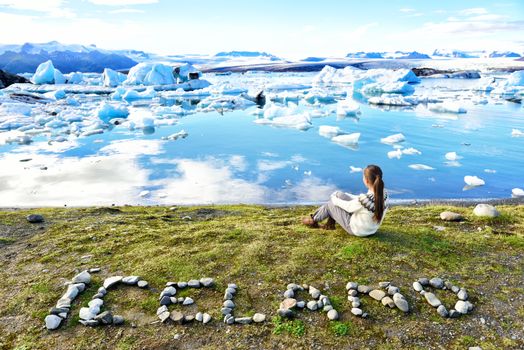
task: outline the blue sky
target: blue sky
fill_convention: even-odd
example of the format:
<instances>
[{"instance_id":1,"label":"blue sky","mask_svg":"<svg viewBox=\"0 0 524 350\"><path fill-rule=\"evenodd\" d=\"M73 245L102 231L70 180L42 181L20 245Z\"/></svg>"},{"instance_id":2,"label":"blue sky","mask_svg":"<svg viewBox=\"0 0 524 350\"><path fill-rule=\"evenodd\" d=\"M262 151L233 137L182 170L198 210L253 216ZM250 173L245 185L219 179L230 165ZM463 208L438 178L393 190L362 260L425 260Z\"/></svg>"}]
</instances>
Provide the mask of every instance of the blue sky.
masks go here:
<instances>
[{"instance_id":1,"label":"blue sky","mask_svg":"<svg viewBox=\"0 0 524 350\"><path fill-rule=\"evenodd\" d=\"M165 54L181 54L194 53L211 54L226 50L242 50L265 51L284 57L296 58L308 56L343 56L349 52L364 51L416 50L430 53L436 48L476 50L512 50L524 53L524 0L481 1L403 1L399 0L379 1L304 0L300 1L273 0L255 1L225 0L221 1L203 0L184 1L152 0L0 0L0 22L4 27L14 29L0 34L0 43L45 42L55 40L65 43L94 44L105 49L136 49Z\"/></svg>"}]
</instances>

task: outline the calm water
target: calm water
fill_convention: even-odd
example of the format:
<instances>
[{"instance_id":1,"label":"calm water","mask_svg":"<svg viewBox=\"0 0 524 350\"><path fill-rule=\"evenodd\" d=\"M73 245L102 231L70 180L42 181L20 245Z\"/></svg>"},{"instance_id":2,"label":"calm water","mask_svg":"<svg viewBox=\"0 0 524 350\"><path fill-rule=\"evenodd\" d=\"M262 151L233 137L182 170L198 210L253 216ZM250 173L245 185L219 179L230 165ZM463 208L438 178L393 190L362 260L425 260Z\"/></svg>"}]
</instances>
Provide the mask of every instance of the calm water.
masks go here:
<instances>
[{"instance_id":1,"label":"calm water","mask_svg":"<svg viewBox=\"0 0 524 350\"><path fill-rule=\"evenodd\" d=\"M521 105L487 97L490 102L486 105L467 104L468 114L438 114L430 112L422 105L410 110L385 110L361 104L361 118L337 118L334 112L324 118L312 118L313 128L303 131L255 124L251 109L226 113L197 113L180 118L176 124L157 127L153 133L118 127L99 135L48 144L49 135L37 136L31 145L6 144L0 147L0 206L147 204L242 203L315 203L324 201L336 189L352 192L364 191L360 172L350 172L350 166L362 168L371 163L381 165L385 175L384 180L393 200L413 199L510 198L512 188L524 186L524 137L511 137L512 129L524 130L524 110ZM427 80L417 86L417 91L451 99L476 95L469 90L474 81ZM361 132L358 147L343 147L318 134L319 125L337 126L348 133ZM404 134L406 141L400 144L405 148L414 147L423 154L390 159L387 154L395 147L380 142L381 138L397 133ZM483 179L486 185L465 190L464 175L474 175ZM190 136L174 141L161 139L184 129ZM455 152L462 158L452 163L445 158L446 152ZM434 170L413 170L411 164L425 164ZM333 110L336 105L321 105L314 109Z\"/></svg>"}]
</instances>

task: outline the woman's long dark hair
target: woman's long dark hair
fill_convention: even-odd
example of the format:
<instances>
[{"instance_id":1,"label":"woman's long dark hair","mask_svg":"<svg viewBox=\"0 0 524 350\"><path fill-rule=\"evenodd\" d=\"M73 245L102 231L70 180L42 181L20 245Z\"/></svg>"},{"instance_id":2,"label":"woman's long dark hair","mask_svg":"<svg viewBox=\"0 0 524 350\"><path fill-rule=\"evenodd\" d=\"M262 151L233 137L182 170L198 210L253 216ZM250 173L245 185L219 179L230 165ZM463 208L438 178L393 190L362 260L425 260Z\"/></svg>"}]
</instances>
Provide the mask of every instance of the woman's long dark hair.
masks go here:
<instances>
[{"instance_id":1,"label":"woman's long dark hair","mask_svg":"<svg viewBox=\"0 0 524 350\"><path fill-rule=\"evenodd\" d=\"M380 222L382 219L384 211L384 183L382 179L383 174L381 168L376 165L368 165L364 170L364 175L368 183L372 184L373 191L374 195L374 217L376 222Z\"/></svg>"}]
</instances>

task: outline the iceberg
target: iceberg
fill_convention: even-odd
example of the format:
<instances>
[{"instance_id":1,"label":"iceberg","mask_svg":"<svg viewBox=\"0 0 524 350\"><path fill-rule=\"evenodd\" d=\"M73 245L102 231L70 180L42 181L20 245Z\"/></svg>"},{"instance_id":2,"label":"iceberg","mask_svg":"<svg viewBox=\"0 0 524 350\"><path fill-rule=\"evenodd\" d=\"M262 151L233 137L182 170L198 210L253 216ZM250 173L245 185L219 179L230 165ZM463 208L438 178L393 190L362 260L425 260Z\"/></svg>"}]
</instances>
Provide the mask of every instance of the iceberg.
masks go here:
<instances>
[{"instance_id":1,"label":"iceberg","mask_svg":"<svg viewBox=\"0 0 524 350\"><path fill-rule=\"evenodd\" d=\"M32 78L33 83L38 85L47 84L64 84L66 80L60 71L54 67L52 62L53 61L49 60L40 64L37 68Z\"/></svg>"},{"instance_id":2,"label":"iceberg","mask_svg":"<svg viewBox=\"0 0 524 350\"><path fill-rule=\"evenodd\" d=\"M113 105L104 101L96 110L96 114L102 121L107 122L112 119L119 118L126 118L129 116L129 112L128 108L124 105Z\"/></svg>"},{"instance_id":3,"label":"iceberg","mask_svg":"<svg viewBox=\"0 0 524 350\"><path fill-rule=\"evenodd\" d=\"M178 80L179 83L182 83L201 78L202 76L202 72L195 68L195 67L188 63L186 63L181 66L174 69L174 78Z\"/></svg>"},{"instance_id":4,"label":"iceberg","mask_svg":"<svg viewBox=\"0 0 524 350\"><path fill-rule=\"evenodd\" d=\"M335 126L321 125L319 128L319 135L328 138L332 138L340 135L345 133L340 129L341 128Z\"/></svg>"},{"instance_id":5,"label":"iceberg","mask_svg":"<svg viewBox=\"0 0 524 350\"><path fill-rule=\"evenodd\" d=\"M449 152L445 154L445 158L449 161L456 161L463 158L460 156L458 156L456 152Z\"/></svg>"},{"instance_id":6,"label":"iceberg","mask_svg":"<svg viewBox=\"0 0 524 350\"><path fill-rule=\"evenodd\" d=\"M349 146L358 144L359 139L361 135L360 133L351 133L353 134L342 135L336 136L331 139L334 142L342 145Z\"/></svg>"},{"instance_id":7,"label":"iceberg","mask_svg":"<svg viewBox=\"0 0 524 350\"><path fill-rule=\"evenodd\" d=\"M123 83L127 78L127 76L121 73L120 73L108 68L105 68L103 72L103 86L110 87L116 87Z\"/></svg>"},{"instance_id":8,"label":"iceberg","mask_svg":"<svg viewBox=\"0 0 524 350\"><path fill-rule=\"evenodd\" d=\"M480 178L476 176L465 176L464 179L464 183L465 181L466 185L473 187L481 186L485 185L485 181Z\"/></svg>"},{"instance_id":9,"label":"iceberg","mask_svg":"<svg viewBox=\"0 0 524 350\"><path fill-rule=\"evenodd\" d=\"M424 164L413 164L409 165L409 168L416 170L435 170L435 168L429 166Z\"/></svg>"},{"instance_id":10,"label":"iceberg","mask_svg":"<svg viewBox=\"0 0 524 350\"><path fill-rule=\"evenodd\" d=\"M311 104L318 103L325 104L334 103L335 101L335 97L322 90L318 89L312 89L304 96L304 100L309 103Z\"/></svg>"},{"instance_id":11,"label":"iceberg","mask_svg":"<svg viewBox=\"0 0 524 350\"><path fill-rule=\"evenodd\" d=\"M360 107L358 103L349 97L345 99L338 102L337 107L337 112L336 112L338 116L355 116L359 114L360 114Z\"/></svg>"},{"instance_id":12,"label":"iceberg","mask_svg":"<svg viewBox=\"0 0 524 350\"><path fill-rule=\"evenodd\" d=\"M163 64L157 63L147 63L143 62L138 64L130 69L126 79L122 84L129 85L172 85L176 83L175 78L172 67Z\"/></svg>"},{"instance_id":13,"label":"iceberg","mask_svg":"<svg viewBox=\"0 0 524 350\"><path fill-rule=\"evenodd\" d=\"M402 150L402 154L407 155L420 155L423 153L418 150L414 148L407 148Z\"/></svg>"},{"instance_id":14,"label":"iceberg","mask_svg":"<svg viewBox=\"0 0 524 350\"><path fill-rule=\"evenodd\" d=\"M133 89L129 89L122 95L122 99L126 101L130 101L142 99L151 99L155 97L156 96L156 92L154 88L152 87L148 87L147 89L141 92L137 92L137 91Z\"/></svg>"},{"instance_id":15,"label":"iceberg","mask_svg":"<svg viewBox=\"0 0 524 350\"><path fill-rule=\"evenodd\" d=\"M73 72L65 75L68 84L80 84L84 82L84 77L83 73L79 72Z\"/></svg>"},{"instance_id":16,"label":"iceberg","mask_svg":"<svg viewBox=\"0 0 524 350\"><path fill-rule=\"evenodd\" d=\"M520 71L516 71L510 74L506 82L507 85L512 86L524 86L524 70L518 70Z\"/></svg>"},{"instance_id":17,"label":"iceberg","mask_svg":"<svg viewBox=\"0 0 524 350\"><path fill-rule=\"evenodd\" d=\"M391 135L387 137L383 138L381 138L381 143L388 144L392 145L398 143L405 141L405 137L402 133L398 133L398 134Z\"/></svg>"},{"instance_id":18,"label":"iceberg","mask_svg":"<svg viewBox=\"0 0 524 350\"><path fill-rule=\"evenodd\" d=\"M524 137L524 132L518 129L512 129L511 136L514 137Z\"/></svg>"},{"instance_id":19,"label":"iceberg","mask_svg":"<svg viewBox=\"0 0 524 350\"><path fill-rule=\"evenodd\" d=\"M395 158L400 159L402 155L402 153L401 149L397 149L393 151L389 151L387 154L388 158L391 159Z\"/></svg>"}]
</instances>

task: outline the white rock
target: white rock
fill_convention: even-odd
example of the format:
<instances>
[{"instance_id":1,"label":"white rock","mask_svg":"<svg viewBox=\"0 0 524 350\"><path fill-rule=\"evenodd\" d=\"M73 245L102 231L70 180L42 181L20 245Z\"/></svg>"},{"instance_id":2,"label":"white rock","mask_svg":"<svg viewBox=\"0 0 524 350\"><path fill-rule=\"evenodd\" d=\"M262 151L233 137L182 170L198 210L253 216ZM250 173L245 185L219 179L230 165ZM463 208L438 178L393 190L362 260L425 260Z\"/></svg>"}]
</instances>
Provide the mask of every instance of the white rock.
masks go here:
<instances>
[{"instance_id":1,"label":"white rock","mask_svg":"<svg viewBox=\"0 0 524 350\"><path fill-rule=\"evenodd\" d=\"M113 286L113 285L117 284L121 282L123 278L123 276L114 276L105 279L103 285L104 288L107 289Z\"/></svg>"},{"instance_id":2,"label":"white rock","mask_svg":"<svg viewBox=\"0 0 524 350\"><path fill-rule=\"evenodd\" d=\"M86 307L82 307L80 310L79 315L80 318L84 320L93 320L96 315L97 314L93 313L91 308Z\"/></svg>"},{"instance_id":3,"label":"white rock","mask_svg":"<svg viewBox=\"0 0 524 350\"><path fill-rule=\"evenodd\" d=\"M47 315L45 319L46 328L50 330L52 330L57 329L60 325L62 321L62 318L56 315Z\"/></svg>"},{"instance_id":4,"label":"white rock","mask_svg":"<svg viewBox=\"0 0 524 350\"><path fill-rule=\"evenodd\" d=\"M500 214L497 209L493 206L488 204L479 204L474 208L473 212L476 216L485 217L498 217Z\"/></svg>"},{"instance_id":5,"label":"white rock","mask_svg":"<svg viewBox=\"0 0 524 350\"><path fill-rule=\"evenodd\" d=\"M101 299L97 298L92 300L88 303L89 308L93 308L96 307L100 308L104 303L105 302Z\"/></svg>"}]
</instances>

